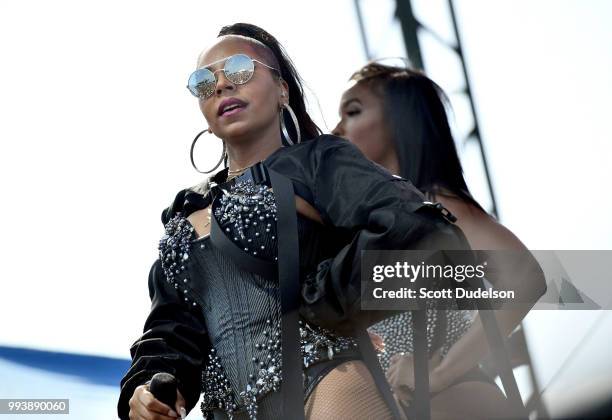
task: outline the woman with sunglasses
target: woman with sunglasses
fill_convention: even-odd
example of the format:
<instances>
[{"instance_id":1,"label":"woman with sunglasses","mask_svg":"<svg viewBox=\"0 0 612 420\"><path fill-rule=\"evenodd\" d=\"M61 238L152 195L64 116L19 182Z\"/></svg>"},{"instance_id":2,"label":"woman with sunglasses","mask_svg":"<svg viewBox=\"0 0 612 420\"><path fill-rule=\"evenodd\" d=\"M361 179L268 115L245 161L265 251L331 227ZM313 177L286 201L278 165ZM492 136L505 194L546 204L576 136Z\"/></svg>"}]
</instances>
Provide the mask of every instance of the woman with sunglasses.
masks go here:
<instances>
[{"instance_id":1,"label":"woman with sunglasses","mask_svg":"<svg viewBox=\"0 0 612 420\"><path fill-rule=\"evenodd\" d=\"M391 172L410 180L433 202L439 202L453 214L473 249L478 250L527 250L518 238L486 212L471 195L465 181L448 122L444 104L446 98L441 88L422 73L405 68L372 62L351 75L349 88L343 93L340 105L340 121L332 133L350 140L369 158L385 167ZM481 370L478 364L487 354L488 346L479 316L473 318L468 311L440 311L429 309L427 313L427 344L430 360L430 383L432 418L505 418L511 409L503 394L490 377ZM382 338L385 348L379 357L396 397L408 413L412 412L411 392L414 388L412 327L411 314L407 312L387 319L371 327L371 331ZM497 279L498 285L511 284L511 289L524 288L522 293L533 303L544 293L546 287L542 277L530 277L531 284L507 277ZM530 308L498 311L497 319L503 334L507 335L518 325ZM539 274L539 269L528 256L528 264ZM505 267L501 271L518 273Z\"/></svg>"},{"instance_id":2,"label":"woman with sunglasses","mask_svg":"<svg viewBox=\"0 0 612 420\"><path fill-rule=\"evenodd\" d=\"M225 168L200 184L179 191L171 205L161 213L166 233L160 242L158 259L149 273L149 291L153 304L142 335L131 348L132 366L122 380L118 411L121 419L171 419L181 411L191 411L202 393L201 410L206 418L262 419L291 418L390 418L399 414L364 327L372 323L371 314L360 310L360 250L365 249L404 249L428 241L447 248L466 248L466 244L460 232L423 201L424 197L410 184L372 163L352 144L334 136L323 136L306 112L300 77L277 40L265 31L249 23L223 27L216 42L199 56L196 71L189 77L188 88L196 98L209 128L199 135L211 133L223 140ZM157 371L174 374L178 383L176 406L171 407L154 398L149 389L149 381Z\"/></svg>"}]
</instances>

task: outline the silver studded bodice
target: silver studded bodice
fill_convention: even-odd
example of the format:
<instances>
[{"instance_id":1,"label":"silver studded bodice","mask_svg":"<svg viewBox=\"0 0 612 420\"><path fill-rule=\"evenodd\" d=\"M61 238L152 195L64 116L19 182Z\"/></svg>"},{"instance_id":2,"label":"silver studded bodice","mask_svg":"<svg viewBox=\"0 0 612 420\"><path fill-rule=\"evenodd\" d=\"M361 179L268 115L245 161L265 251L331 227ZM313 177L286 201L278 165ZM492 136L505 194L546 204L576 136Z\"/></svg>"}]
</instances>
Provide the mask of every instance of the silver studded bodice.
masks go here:
<instances>
[{"instance_id":1,"label":"silver studded bodice","mask_svg":"<svg viewBox=\"0 0 612 420\"><path fill-rule=\"evenodd\" d=\"M468 330L472 323L471 311L463 310L445 310L427 309L427 339L428 351L430 356L439 348L442 357L446 356L451 346ZM391 357L398 353L413 353L414 349L412 333L412 316L410 312L404 312L384 320L372 326L369 330L381 336L385 344L384 352L379 353L379 359L384 370L388 369ZM441 322L440 317L444 317L446 322ZM441 344L436 346L436 342Z\"/></svg>"},{"instance_id":2,"label":"silver studded bodice","mask_svg":"<svg viewBox=\"0 0 612 420\"><path fill-rule=\"evenodd\" d=\"M205 416L210 416L213 410L224 411L229 418L275 418L280 408L266 399L267 395L280 389L281 373L281 358L280 329L281 325L280 292L277 278L269 278L243 269L213 244L209 237L195 239L193 228L183 216L178 215L166 225L167 234L160 244L160 253L167 277L173 281L179 292L184 288L185 302L195 306L198 299L201 303L212 348L206 359L202 377L202 410ZM266 187L243 181L233 185L214 200L212 212L224 234L245 252L268 261L277 261L276 208L273 193ZM356 347L355 341L302 322L300 326L302 356L305 367ZM314 262L318 258L313 250L318 248L316 231L308 220L298 217L298 233L300 237L300 251L310 255ZM189 297L190 289L179 279L190 276L189 282L199 282L197 298Z\"/></svg>"},{"instance_id":3,"label":"silver studded bodice","mask_svg":"<svg viewBox=\"0 0 612 420\"><path fill-rule=\"evenodd\" d=\"M220 225L228 236L244 251L252 255L268 260L276 260L277 246L277 240L275 234L275 223L277 219L277 210L274 196L266 185L256 185L251 181L239 181L231 187L229 191L224 189L214 213Z\"/></svg>"}]
</instances>

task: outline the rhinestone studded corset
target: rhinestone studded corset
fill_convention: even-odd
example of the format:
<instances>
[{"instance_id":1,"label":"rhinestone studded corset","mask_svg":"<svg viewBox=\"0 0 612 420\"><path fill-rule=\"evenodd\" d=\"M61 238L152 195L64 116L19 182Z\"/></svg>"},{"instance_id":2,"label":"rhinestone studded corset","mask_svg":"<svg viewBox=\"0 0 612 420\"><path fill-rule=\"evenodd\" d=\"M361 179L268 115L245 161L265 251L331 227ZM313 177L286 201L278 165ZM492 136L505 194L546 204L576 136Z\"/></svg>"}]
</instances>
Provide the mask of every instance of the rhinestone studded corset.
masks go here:
<instances>
[{"instance_id":1,"label":"rhinestone studded corset","mask_svg":"<svg viewBox=\"0 0 612 420\"><path fill-rule=\"evenodd\" d=\"M280 415L278 404L271 404L265 396L281 388L281 315L279 283L277 277L267 277L243 269L208 237L196 240L191 225L180 216L170 223L184 226L182 235L191 239L187 243L179 238L173 242L177 251L173 258L182 263L181 244L191 248L187 258L191 267L190 281L198 283L196 300L200 299L212 348L206 358L202 378L202 413L209 418L214 410L224 411L229 418L270 418ZM277 211L273 194L265 185L256 185L251 181L239 181L224 189L214 201L212 212L223 233L244 252L266 261L277 261L276 221ZM354 339L337 336L330 332L302 322L300 326L301 350L305 367L333 357L338 353L354 350L356 346ZM310 250L318 247L316 230L308 219L298 217L298 234L300 238L300 252L311 253L316 260L316 253ZM183 265L176 264L169 276L181 277Z\"/></svg>"},{"instance_id":2,"label":"rhinestone studded corset","mask_svg":"<svg viewBox=\"0 0 612 420\"><path fill-rule=\"evenodd\" d=\"M225 193L219 198L219 203L214 210L215 217L225 233L238 246L245 252L266 260L276 260L277 242L275 231L277 216L277 210L274 195L265 184L255 185L252 180L236 182L229 190L221 190Z\"/></svg>"},{"instance_id":3,"label":"rhinestone studded corset","mask_svg":"<svg viewBox=\"0 0 612 420\"><path fill-rule=\"evenodd\" d=\"M427 342L428 350L430 357L438 348L442 357L446 355L451 346L468 330L472 323L471 312L464 310L443 310L427 309ZM385 345L385 350L379 354L379 359L384 370L388 369L391 356L398 353L414 353L413 338L412 317L411 312L405 312L386 319L372 326L369 330L383 337ZM445 317L445 322L441 322L440 317Z\"/></svg>"}]
</instances>

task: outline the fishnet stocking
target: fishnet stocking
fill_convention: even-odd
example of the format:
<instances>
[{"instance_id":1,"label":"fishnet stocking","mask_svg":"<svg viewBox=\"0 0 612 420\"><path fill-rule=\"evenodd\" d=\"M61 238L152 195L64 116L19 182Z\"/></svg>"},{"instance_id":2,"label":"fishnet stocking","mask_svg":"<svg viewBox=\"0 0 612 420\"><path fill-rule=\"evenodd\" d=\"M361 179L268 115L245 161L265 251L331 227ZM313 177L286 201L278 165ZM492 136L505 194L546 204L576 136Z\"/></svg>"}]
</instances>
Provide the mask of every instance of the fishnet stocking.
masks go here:
<instances>
[{"instance_id":1,"label":"fishnet stocking","mask_svg":"<svg viewBox=\"0 0 612 420\"><path fill-rule=\"evenodd\" d=\"M341 364L324 377L312 392L306 403L305 410L306 418L310 420L369 419L383 420L392 418L391 412L386 405L376 386L373 378L363 362L354 360Z\"/></svg>"}]
</instances>

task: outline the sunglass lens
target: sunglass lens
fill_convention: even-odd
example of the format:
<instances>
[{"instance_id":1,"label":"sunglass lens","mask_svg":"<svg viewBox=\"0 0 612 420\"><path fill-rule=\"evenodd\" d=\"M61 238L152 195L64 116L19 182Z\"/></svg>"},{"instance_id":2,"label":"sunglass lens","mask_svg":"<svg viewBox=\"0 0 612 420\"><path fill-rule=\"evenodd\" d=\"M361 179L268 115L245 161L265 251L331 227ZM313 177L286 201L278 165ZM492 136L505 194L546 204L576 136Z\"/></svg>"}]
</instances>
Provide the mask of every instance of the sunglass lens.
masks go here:
<instances>
[{"instance_id":1,"label":"sunglass lens","mask_svg":"<svg viewBox=\"0 0 612 420\"><path fill-rule=\"evenodd\" d=\"M206 98L212 95L216 86L216 82L214 74L208 69L204 68L203 69L199 69L192 73L189 79L188 84L188 88L193 95L200 98Z\"/></svg>"},{"instance_id":2,"label":"sunglass lens","mask_svg":"<svg viewBox=\"0 0 612 420\"><path fill-rule=\"evenodd\" d=\"M254 64L252 60L249 56L242 54L238 54L228 58L224 67L225 71L225 75L229 81L235 84L243 84L250 80L254 71Z\"/></svg>"}]
</instances>

